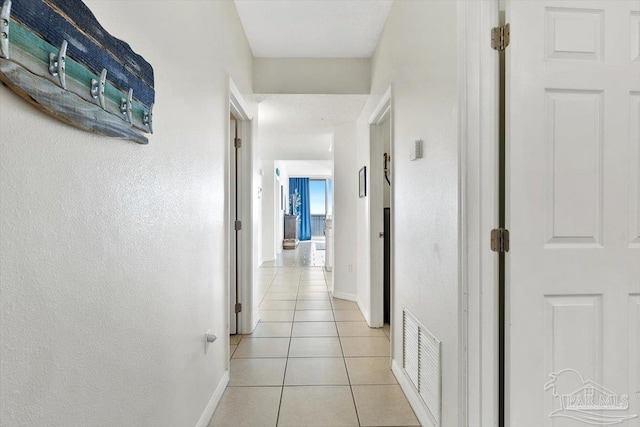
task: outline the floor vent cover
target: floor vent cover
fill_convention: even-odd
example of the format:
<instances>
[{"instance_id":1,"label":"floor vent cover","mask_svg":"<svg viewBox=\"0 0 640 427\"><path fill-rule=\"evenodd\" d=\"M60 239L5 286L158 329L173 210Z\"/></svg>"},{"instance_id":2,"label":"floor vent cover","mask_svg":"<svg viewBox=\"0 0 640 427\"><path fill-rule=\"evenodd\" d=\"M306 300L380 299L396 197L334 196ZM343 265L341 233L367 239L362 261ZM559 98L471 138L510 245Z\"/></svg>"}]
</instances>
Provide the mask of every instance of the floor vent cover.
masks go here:
<instances>
[{"instance_id":1,"label":"floor vent cover","mask_svg":"<svg viewBox=\"0 0 640 427\"><path fill-rule=\"evenodd\" d=\"M436 426L440 426L441 408L441 342L405 308L403 308L403 369L424 402Z\"/></svg>"}]
</instances>

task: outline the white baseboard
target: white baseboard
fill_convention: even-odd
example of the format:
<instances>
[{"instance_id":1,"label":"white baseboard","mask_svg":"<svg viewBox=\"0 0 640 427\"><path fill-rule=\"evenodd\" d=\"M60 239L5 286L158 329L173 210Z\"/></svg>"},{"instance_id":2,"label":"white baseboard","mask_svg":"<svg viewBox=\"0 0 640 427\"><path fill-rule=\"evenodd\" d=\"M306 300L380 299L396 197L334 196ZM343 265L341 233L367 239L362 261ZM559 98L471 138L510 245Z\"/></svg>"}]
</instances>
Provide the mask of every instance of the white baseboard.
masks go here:
<instances>
[{"instance_id":1,"label":"white baseboard","mask_svg":"<svg viewBox=\"0 0 640 427\"><path fill-rule=\"evenodd\" d=\"M395 359L392 362L392 370L400 386L407 398L418 420L423 427L437 427L424 402L413 385L405 375L401 367Z\"/></svg>"},{"instance_id":2,"label":"white baseboard","mask_svg":"<svg viewBox=\"0 0 640 427\"><path fill-rule=\"evenodd\" d=\"M275 262L276 260L275 256L274 258L266 258L259 261L258 266L262 267L264 263L271 262Z\"/></svg>"},{"instance_id":3,"label":"white baseboard","mask_svg":"<svg viewBox=\"0 0 640 427\"><path fill-rule=\"evenodd\" d=\"M357 298L355 295L341 292L332 291L332 297L335 298L341 299L353 302L357 302Z\"/></svg>"},{"instance_id":4,"label":"white baseboard","mask_svg":"<svg viewBox=\"0 0 640 427\"><path fill-rule=\"evenodd\" d=\"M229 382L229 370L226 370L223 375L214 393L206 407L197 424L196 423L196 427L208 427L212 417L223 395Z\"/></svg>"},{"instance_id":5,"label":"white baseboard","mask_svg":"<svg viewBox=\"0 0 640 427\"><path fill-rule=\"evenodd\" d=\"M363 315L368 326L371 327L371 321L369 312L363 306L361 302L361 301L358 300L357 303L360 310Z\"/></svg>"},{"instance_id":6,"label":"white baseboard","mask_svg":"<svg viewBox=\"0 0 640 427\"><path fill-rule=\"evenodd\" d=\"M254 321L250 332L249 333L249 334L253 333L255 329L258 325L260 320L259 311L257 310L255 311L254 312L253 321Z\"/></svg>"}]
</instances>

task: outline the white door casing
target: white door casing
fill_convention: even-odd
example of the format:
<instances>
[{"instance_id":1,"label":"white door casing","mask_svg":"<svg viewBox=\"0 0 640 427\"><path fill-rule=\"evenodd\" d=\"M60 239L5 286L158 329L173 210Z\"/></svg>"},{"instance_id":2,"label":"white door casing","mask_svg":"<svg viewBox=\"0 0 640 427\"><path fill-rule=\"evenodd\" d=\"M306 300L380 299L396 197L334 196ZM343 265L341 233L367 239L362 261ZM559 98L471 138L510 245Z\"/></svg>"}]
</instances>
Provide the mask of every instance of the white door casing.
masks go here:
<instances>
[{"instance_id":1,"label":"white door casing","mask_svg":"<svg viewBox=\"0 0 640 427\"><path fill-rule=\"evenodd\" d=\"M507 50L507 226L511 234L511 250L507 257L506 417L508 426L553 426L598 424L602 416L623 422L618 425L639 426L638 418L625 419L640 413L640 357L638 353L640 332L640 227L639 192L640 60L639 55L640 1L518 1L507 2L507 20L511 25L511 42ZM581 409L562 409L560 402L563 395L574 396L596 392L595 403L598 407L598 393L629 396L629 410L597 410L590 404Z\"/></svg>"},{"instance_id":2,"label":"white door casing","mask_svg":"<svg viewBox=\"0 0 640 427\"><path fill-rule=\"evenodd\" d=\"M460 424L472 426L498 426L498 379L498 256L489 249L489 231L499 225L499 198L498 171L500 83L499 53L491 48L491 29L499 24L499 5L497 0L483 1L467 0L458 11L460 114L460 221L460 332Z\"/></svg>"},{"instance_id":3,"label":"white door casing","mask_svg":"<svg viewBox=\"0 0 640 427\"><path fill-rule=\"evenodd\" d=\"M370 152L369 167L367 171L366 186L366 192L369 199L370 264L370 309L368 323L370 327L382 327L384 322L383 316L384 308L383 270L384 260L384 239L380 236L384 229L384 223L383 202L385 181L384 176L383 148L385 139L389 139L391 143L391 152L393 152L391 93L391 87L385 93L370 118ZM392 254L391 267L391 280L393 284L393 256ZM391 200L391 207L392 223L391 227L393 231L393 200ZM393 191L391 191L391 199L393 199Z\"/></svg>"},{"instance_id":4,"label":"white door casing","mask_svg":"<svg viewBox=\"0 0 640 427\"><path fill-rule=\"evenodd\" d=\"M254 262L255 258L253 236L253 190L254 185L253 176L253 117L249 106L231 79L229 79L229 105L230 123L227 159L227 176L226 211L228 215L228 238L227 242L229 270L228 277L229 287L234 288L236 270L234 262L238 263L237 274L237 294L234 298L231 294L231 288L229 294L230 304L230 333L234 333L231 327L232 317L236 318L235 333L248 334L252 332L259 319L257 309L257 305L253 299L255 294L253 276ZM242 310L238 315L234 317L235 301L241 304ZM234 227L234 223L236 219L241 221L241 231L236 234ZM241 147L236 151L233 142L236 136L241 139ZM235 156L237 156L237 174L235 170L236 161ZM236 181L238 189L235 193Z\"/></svg>"},{"instance_id":5,"label":"white door casing","mask_svg":"<svg viewBox=\"0 0 640 427\"><path fill-rule=\"evenodd\" d=\"M231 204L231 215L230 248L230 276L229 293L230 297L229 326L230 334L236 334L238 331L238 316L235 310L235 306L238 301L238 291L241 274L241 257L240 257L242 245L238 232L234 230L234 222L238 219L240 210L239 205L241 202L238 179L241 175L239 172L239 167L241 163L238 158L238 151L235 147L235 140L237 136L237 121L234 119L230 119L230 139L231 165L231 192L230 196Z\"/></svg>"}]
</instances>

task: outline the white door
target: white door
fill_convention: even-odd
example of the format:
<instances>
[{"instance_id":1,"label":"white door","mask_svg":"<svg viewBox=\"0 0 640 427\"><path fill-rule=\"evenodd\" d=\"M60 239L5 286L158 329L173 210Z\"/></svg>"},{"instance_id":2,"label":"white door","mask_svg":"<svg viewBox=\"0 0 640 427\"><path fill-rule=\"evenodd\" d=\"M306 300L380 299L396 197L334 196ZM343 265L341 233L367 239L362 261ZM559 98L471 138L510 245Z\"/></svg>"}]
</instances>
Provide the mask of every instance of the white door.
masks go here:
<instances>
[{"instance_id":1,"label":"white door","mask_svg":"<svg viewBox=\"0 0 640 427\"><path fill-rule=\"evenodd\" d=\"M511 250L507 257L507 335L506 384L507 426L575 426L597 424L640 425L639 418L626 419L640 413L640 227L639 193L640 59L639 55L640 1L530 1L508 1L507 20L511 25L511 43L507 50L507 227L511 233Z\"/></svg>"}]
</instances>

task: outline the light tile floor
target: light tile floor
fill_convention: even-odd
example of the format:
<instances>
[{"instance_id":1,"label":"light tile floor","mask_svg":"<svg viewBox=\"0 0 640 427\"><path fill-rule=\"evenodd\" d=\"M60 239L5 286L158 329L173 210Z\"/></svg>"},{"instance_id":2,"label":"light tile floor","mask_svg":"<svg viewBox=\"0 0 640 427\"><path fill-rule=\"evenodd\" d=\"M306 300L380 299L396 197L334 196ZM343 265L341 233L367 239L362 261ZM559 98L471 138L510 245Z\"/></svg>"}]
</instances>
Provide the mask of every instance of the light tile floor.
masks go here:
<instances>
[{"instance_id":1,"label":"light tile floor","mask_svg":"<svg viewBox=\"0 0 640 427\"><path fill-rule=\"evenodd\" d=\"M245 336L235 335L231 337L230 383L210 423L210 427L307 426L419 426L418 421L390 369L389 328L369 329L355 303L330 298L323 269L316 267L301 267L301 257L289 267L269 267L260 269L259 276L263 291L260 307L261 320L253 334Z\"/></svg>"}]
</instances>

